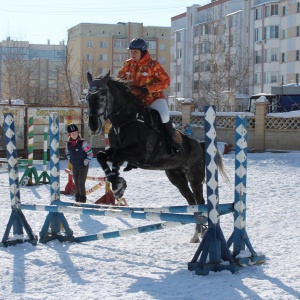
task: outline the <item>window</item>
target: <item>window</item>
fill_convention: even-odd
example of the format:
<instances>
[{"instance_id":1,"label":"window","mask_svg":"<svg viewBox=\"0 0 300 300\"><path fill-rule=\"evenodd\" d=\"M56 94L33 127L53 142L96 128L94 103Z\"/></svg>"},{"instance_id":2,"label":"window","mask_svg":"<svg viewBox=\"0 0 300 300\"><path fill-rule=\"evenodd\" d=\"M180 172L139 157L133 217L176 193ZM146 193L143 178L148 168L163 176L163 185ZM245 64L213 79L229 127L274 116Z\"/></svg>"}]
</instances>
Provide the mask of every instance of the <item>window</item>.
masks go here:
<instances>
[{"instance_id":1,"label":"window","mask_svg":"<svg viewBox=\"0 0 300 300\"><path fill-rule=\"evenodd\" d=\"M282 39L286 39L286 30L282 30Z\"/></svg>"},{"instance_id":2,"label":"window","mask_svg":"<svg viewBox=\"0 0 300 300\"><path fill-rule=\"evenodd\" d=\"M235 14L231 16L229 20L230 22L229 26L231 27L229 28L237 27L238 25L238 16L239 15ZM215 35L217 35L217 31L215 29L214 33L215 31Z\"/></svg>"},{"instance_id":3,"label":"window","mask_svg":"<svg viewBox=\"0 0 300 300\"><path fill-rule=\"evenodd\" d=\"M210 53L211 51L211 43L209 42L205 42L201 44L201 51L200 49L201 54L203 54Z\"/></svg>"},{"instance_id":4,"label":"window","mask_svg":"<svg viewBox=\"0 0 300 300\"><path fill-rule=\"evenodd\" d=\"M280 26L273 25L265 27L265 38L267 39L278 38L279 36L279 27Z\"/></svg>"},{"instance_id":5,"label":"window","mask_svg":"<svg viewBox=\"0 0 300 300\"><path fill-rule=\"evenodd\" d=\"M103 54L101 54L100 57L100 61L107 61L107 55Z\"/></svg>"},{"instance_id":6,"label":"window","mask_svg":"<svg viewBox=\"0 0 300 300\"><path fill-rule=\"evenodd\" d=\"M176 70L176 75L180 75L181 73L181 65L177 65Z\"/></svg>"},{"instance_id":7,"label":"window","mask_svg":"<svg viewBox=\"0 0 300 300\"><path fill-rule=\"evenodd\" d=\"M261 83L261 73L257 72L254 74L254 84L256 84L256 85Z\"/></svg>"},{"instance_id":8,"label":"window","mask_svg":"<svg viewBox=\"0 0 300 300\"><path fill-rule=\"evenodd\" d=\"M255 41L261 41L262 39L262 28L256 28L255 31Z\"/></svg>"},{"instance_id":9,"label":"window","mask_svg":"<svg viewBox=\"0 0 300 300\"><path fill-rule=\"evenodd\" d=\"M176 58L181 58L182 57L182 53L181 48L180 48L176 50Z\"/></svg>"},{"instance_id":10,"label":"window","mask_svg":"<svg viewBox=\"0 0 300 300\"><path fill-rule=\"evenodd\" d=\"M193 55L199 55L199 45L194 45L193 50Z\"/></svg>"},{"instance_id":11,"label":"window","mask_svg":"<svg viewBox=\"0 0 300 300\"><path fill-rule=\"evenodd\" d=\"M162 64L165 64L166 62L166 58L164 57L159 57L158 61Z\"/></svg>"},{"instance_id":12,"label":"window","mask_svg":"<svg viewBox=\"0 0 300 300\"><path fill-rule=\"evenodd\" d=\"M300 2L298 2L297 5L297 13L299 13L300 11Z\"/></svg>"},{"instance_id":13,"label":"window","mask_svg":"<svg viewBox=\"0 0 300 300\"><path fill-rule=\"evenodd\" d=\"M276 48L271 48L271 62L278 61L278 49Z\"/></svg>"},{"instance_id":14,"label":"window","mask_svg":"<svg viewBox=\"0 0 300 300\"><path fill-rule=\"evenodd\" d=\"M210 64L207 62L202 62L200 66L200 71L203 72L209 72L211 69Z\"/></svg>"},{"instance_id":15,"label":"window","mask_svg":"<svg viewBox=\"0 0 300 300\"><path fill-rule=\"evenodd\" d=\"M273 16L274 15L278 15L278 4L271 4L273 5L266 6L265 9L265 17Z\"/></svg>"},{"instance_id":16,"label":"window","mask_svg":"<svg viewBox=\"0 0 300 300\"><path fill-rule=\"evenodd\" d=\"M277 72L264 72L264 83L277 83Z\"/></svg>"},{"instance_id":17,"label":"window","mask_svg":"<svg viewBox=\"0 0 300 300\"><path fill-rule=\"evenodd\" d=\"M87 41L87 47L89 48L93 48L93 41L89 41L91 40Z\"/></svg>"},{"instance_id":18,"label":"window","mask_svg":"<svg viewBox=\"0 0 300 300\"><path fill-rule=\"evenodd\" d=\"M179 31L177 32L176 33L176 42L180 42L181 40L181 32Z\"/></svg>"},{"instance_id":19,"label":"window","mask_svg":"<svg viewBox=\"0 0 300 300\"><path fill-rule=\"evenodd\" d=\"M99 70L98 74L103 75L107 73L106 68L104 68L100 67Z\"/></svg>"},{"instance_id":20,"label":"window","mask_svg":"<svg viewBox=\"0 0 300 300\"><path fill-rule=\"evenodd\" d=\"M255 63L257 64L261 63L261 50L259 51L255 51Z\"/></svg>"},{"instance_id":21,"label":"window","mask_svg":"<svg viewBox=\"0 0 300 300\"><path fill-rule=\"evenodd\" d=\"M194 38L199 36L200 34L200 26L196 26L198 27L194 27L193 38L194 36Z\"/></svg>"},{"instance_id":22,"label":"window","mask_svg":"<svg viewBox=\"0 0 300 300\"><path fill-rule=\"evenodd\" d=\"M128 59L128 55L126 54L119 53L115 53L113 56L113 61L119 62L123 62L127 60ZM107 59L107 55L105 55L106 57L106 61ZM100 61L101 59L101 54L100 56Z\"/></svg>"},{"instance_id":23,"label":"window","mask_svg":"<svg viewBox=\"0 0 300 300\"><path fill-rule=\"evenodd\" d=\"M105 41L100 41L100 48L107 48L107 42Z\"/></svg>"},{"instance_id":24,"label":"window","mask_svg":"<svg viewBox=\"0 0 300 300\"><path fill-rule=\"evenodd\" d=\"M128 44L126 39L115 39L114 42L114 48L127 48L128 45L126 44Z\"/></svg>"},{"instance_id":25,"label":"window","mask_svg":"<svg viewBox=\"0 0 300 300\"><path fill-rule=\"evenodd\" d=\"M300 50L296 50L296 61L299 61L300 59Z\"/></svg>"},{"instance_id":26,"label":"window","mask_svg":"<svg viewBox=\"0 0 300 300\"><path fill-rule=\"evenodd\" d=\"M48 73L48 77L51 78L57 78L57 70L49 70Z\"/></svg>"},{"instance_id":27,"label":"window","mask_svg":"<svg viewBox=\"0 0 300 300\"><path fill-rule=\"evenodd\" d=\"M93 55L91 54L87 54L87 61L92 61L93 59Z\"/></svg>"},{"instance_id":28,"label":"window","mask_svg":"<svg viewBox=\"0 0 300 300\"><path fill-rule=\"evenodd\" d=\"M204 24L206 25L202 25L201 28L201 35L211 34L211 26L208 24Z\"/></svg>"},{"instance_id":29,"label":"window","mask_svg":"<svg viewBox=\"0 0 300 300\"><path fill-rule=\"evenodd\" d=\"M194 73L198 73L199 71L199 61L198 60L194 62Z\"/></svg>"},{"instance_id":30,"label":"window","mask_svg":"<svg viewBox=\"0 0 300 300\"><path fill-rule=\"evenodd\" d=\"M262 19L262 7L258 7L260 8L256 8L255 11L255 20L258 20Z\"/></svg>"},{"instance_id":31,"label":"window","mask_svg":"<svg viewBox=\"0 0 300 300\"><path fill-rule=\"evenodd\" d=\"M180 92L181 90L181 83L179 82L180 83L176 83L176 92Z\"/></svg>"},{"instance_id":32,"label":"window","mask_svg":"<svg viewBox=\"0 0 300 300\"><path fill-rule=\"evenodd\" d=\"M282 9L282 16L286 16L286 6L283 6Z\"/></svg>"},{"instance_id":33,"label":"window","mask_svg":"<svg viewBox=\"0 0 300 300\"><path fill-rule=\"evenodd\" d=\"M271 5L271 16L276 15L278 15L278 4L275 4Z\"/></svg>"},{"instance_id":34,"label":"window","mask_svg":"<svg viewBox=\"0 0 300 300\"><path fill-rule=\"evenodd\" d=\"M154 41L147 42L146 40L147 45L149 50L156 50L156 42Z\"/></svg>"},{"instance_id":35,"label":"window","mask_svg":"<svg viewBox=\"0 0 300 300\"><path fill-rule=\"evenodd\" d=\"M285 53L282 53L282 62L285 62Z\"/></svg>"},{"instance_id":36,"label":"window","mask_svg":"<svg viewBox=\"0 0 300 300\"><path fill-rule=\"evenodd\" d=\"M273 71L274 72L270 72L270 82L273 83L277 83L278 81L277 82L278 73Z\"/></svg>"},{"instance_id":37,"label":"window","mask_svg":"<svg viewBox=\"0 0 300 300\"><path fill-rule=\"evenodd\" d=\"M297 26L296 29L296 36L298 36L299 38L300 34L300 26Z\"/></svg>"},{"instance_id":38,"label":"window","mask_svg":"<svg viewBox=\"0 0 300 300\"><path fill-rule=\"evenodd\" d=\"M300 75L299 73L296 73L296 77L295 80L297 84L298 85L299 85Z\"/></svg>"}]
</instances>

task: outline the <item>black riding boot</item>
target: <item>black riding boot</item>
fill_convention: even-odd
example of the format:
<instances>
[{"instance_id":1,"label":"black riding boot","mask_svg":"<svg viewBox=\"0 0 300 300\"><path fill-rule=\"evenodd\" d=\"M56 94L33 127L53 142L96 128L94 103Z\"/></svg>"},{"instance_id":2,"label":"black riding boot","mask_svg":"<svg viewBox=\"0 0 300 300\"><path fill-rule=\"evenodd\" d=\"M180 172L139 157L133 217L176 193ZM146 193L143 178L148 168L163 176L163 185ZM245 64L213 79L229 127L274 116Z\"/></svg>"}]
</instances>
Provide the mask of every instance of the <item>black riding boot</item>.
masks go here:
<instances>
[{"instance_id":1,"label":"black riding boot","mask_svg":"<svg viewBox=\"0 0 300 300\"><path fill-rule=\"evenodd\" d=\"M87 200L86 196L82 196L81 194L80 199L80 201L78 202L85 203L86 203L86 198Z\"/></svg>"},{"instance_id":2,"label":"black riding boot","mask_svg":"<svg viewBox=\"0 0 300 300\"><path fill-rule=\"evenodd\" d=\"M166 135L167 142L171 156L175 156L176 154L184 152L184 150L181 143L174 142L174 137L175 131L172 124L171 120L170 119L167 123L163 123L167 136Z\"/></svg>"},{"instance_id":3,"label":"black riding boot","mask_svg":"<svg viewBox=\"0 0 300 300\"><path fill-rule=\"evenodd\" d=\"M76 202L80 202L80 195L78 194L75 195L75 200Z\"/></svg>"}]
</instances>

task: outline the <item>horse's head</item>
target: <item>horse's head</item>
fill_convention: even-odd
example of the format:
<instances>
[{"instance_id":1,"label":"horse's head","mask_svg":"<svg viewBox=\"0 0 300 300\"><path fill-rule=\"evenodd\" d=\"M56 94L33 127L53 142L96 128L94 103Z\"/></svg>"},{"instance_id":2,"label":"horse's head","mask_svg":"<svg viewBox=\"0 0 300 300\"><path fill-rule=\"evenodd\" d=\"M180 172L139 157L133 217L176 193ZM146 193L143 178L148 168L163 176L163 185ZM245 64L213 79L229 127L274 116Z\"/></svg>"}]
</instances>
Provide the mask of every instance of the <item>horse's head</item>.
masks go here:
<instances>
[{"instance_id":1,"label":"horse's head","mask_svg":"<svg viewBox=\"0 0 300 300\"><path fill-rule=\"evenodd\" d=\"M102 78L97 78L93 79L91 74L87 71L87 78L89 86L88 94L86 98L88 103L88 125L91 135L99 134L103 130L103 126L108 114L108 90L107 83L110 78L110 71L106 76Z\"/></svg>"}]
</instances>

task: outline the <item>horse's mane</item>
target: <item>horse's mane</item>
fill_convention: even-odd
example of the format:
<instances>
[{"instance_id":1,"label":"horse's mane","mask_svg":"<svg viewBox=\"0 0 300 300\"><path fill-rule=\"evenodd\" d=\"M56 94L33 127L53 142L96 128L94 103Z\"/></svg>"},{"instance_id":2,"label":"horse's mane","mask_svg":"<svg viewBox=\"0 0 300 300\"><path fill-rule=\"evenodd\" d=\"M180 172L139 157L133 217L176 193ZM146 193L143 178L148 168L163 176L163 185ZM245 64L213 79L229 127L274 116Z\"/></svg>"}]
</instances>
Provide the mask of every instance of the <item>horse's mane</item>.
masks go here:
<instances>
[{"instance_id":1,"label":"horse's mane","mask_svg":"<svg viewBox=\"0 0 300 300\"><path fill-rule=\"evenodd\" d=\"M131 93L131 89L130 85L128 81L113 77L110 77L107 83L107 85L111 94L115 97L122 97L124 98L129 102L143 107L143 104L141 100L135 95ZM104 77L101 75L97 77L97 79L101 79Z\"/></svg>"}]
</instances>

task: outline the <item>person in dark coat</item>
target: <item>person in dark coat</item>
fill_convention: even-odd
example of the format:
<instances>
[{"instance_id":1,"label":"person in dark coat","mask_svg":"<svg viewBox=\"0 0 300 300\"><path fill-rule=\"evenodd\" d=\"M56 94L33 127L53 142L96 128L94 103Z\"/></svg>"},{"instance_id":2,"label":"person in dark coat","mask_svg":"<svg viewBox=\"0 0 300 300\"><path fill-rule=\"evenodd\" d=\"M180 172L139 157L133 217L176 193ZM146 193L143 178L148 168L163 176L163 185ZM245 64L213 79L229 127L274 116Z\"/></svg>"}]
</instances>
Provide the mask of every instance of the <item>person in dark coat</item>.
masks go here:
<instances>
[{"instance_id":1,"label":"person in dark coat","mask_svg":"<svg viewBox=\"0 0 300 300\"><path fill-rule=\"evenodd\" d=\"M86 191L85 184L89 167L89 163L93 157L93 153L91 148L89 144L85 140L81 138L80 134L79 134L77 125L72 123L68 125L67 130L69 136L65 151L66 155L68 159L72 165L73 177L76 189L75 194L75 201L85 203L86 201Z\"/></svg>"}]
</instances>

